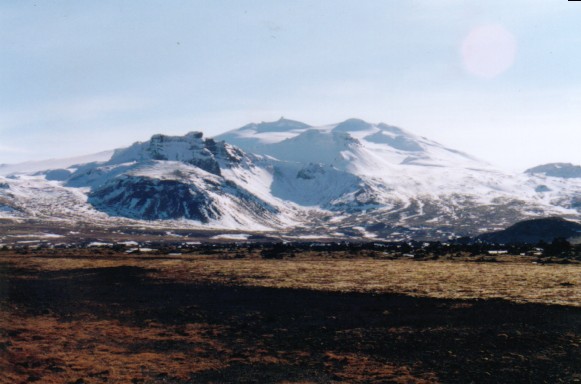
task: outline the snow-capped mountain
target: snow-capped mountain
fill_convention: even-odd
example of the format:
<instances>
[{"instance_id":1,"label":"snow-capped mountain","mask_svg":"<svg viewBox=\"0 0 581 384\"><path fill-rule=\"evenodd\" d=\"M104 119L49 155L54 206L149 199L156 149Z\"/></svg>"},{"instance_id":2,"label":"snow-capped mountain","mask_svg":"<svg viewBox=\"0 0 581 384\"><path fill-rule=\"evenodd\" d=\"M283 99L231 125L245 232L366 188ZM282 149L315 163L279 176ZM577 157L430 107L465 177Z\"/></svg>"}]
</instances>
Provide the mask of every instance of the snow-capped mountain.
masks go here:
<instances>
[{"instance_id":1,"label":"snow-capped mountain","mask_svg":"<svg viewBox=\"0 0 581 384\"><path fill-rule=\"evenodd\" d=\"M581 178L581 166L570 164L572 163L551 163L537 166L526 170L525 173L533 175L539 175L537 174L548 176L564 178Z\"/></svg>"},{"instance_id":2,"label":"snow-capped mountain","mask_svg":"<svg viewBox=\"0 0 581 384\"><path fill-rule=\"evenodd\" d=\"M198 131L179 136L154 135L150 140L114 151L108 158L81 164L70 164L48 170L0 178L0 218L83 221L105 225L122 222L148 226L223 228L260 231L273 230L289 236L362 237L382 239L431 238L466 235L501 229L520 220L548 216L561 216L577 220L581 217L581 178L554 177L550 169L517 174L501 172L485 162L394 126L351 119L337 124L315 127L296 121L282 119L271 123L250 124L210 139Z\"/></svg>"},{"instance_id":3,"label":"snow-capped mountain","mask_svg":"<svg viewBox=\"0 0 581 384\"><path fill-rule=\"evenodd\" d=\"M201 132L192 132L182 136L154 135L149 141L136 143L127 148L116 150L109 161L81 166L66 179L64 186L76 188L87 188L88 203L98 210L114 216L140 220L183 220L216 227L266 229L279 227L292 220L288 213L293 211L287 209L282 212L283 204L266 193L260 193L260 184L264 184L264 170L255 164L261 161L260 157L248 155L237 148L224 142L217 142L210 138L204 138ZM251 183L255 188L254 192L247 189Z\"/></svg>"},{"instance_id":4,"label":"snow-capped mountain","mask_svg":"<svg viewBox=\"0 0 581 384\"><path fill-rule=\"evenodd\" d=\"M385 175L386 170L404 164L437 167L445 167L456 166L476 168L491 168L487 164L459 151L447 148L433 141L414 135L399 128L381 123L372 124L356 119L350 119L338 124L315 127L283 118L272 123L249 124L239 129L217 136L216 139L225 141L241 148L247 152L271 156L280 160L307 163L311 162L328 164L340 169L356 173L361 172L377 174L381 176Z\"/></svg>"},{"instance_id":5,"label":"snow-capped mountain","mask_svg":"<svg viewBox=\"0 0 581 384\"><path fill-rule=\"evenodd\" d=\"M357 187L328 202L325 208L351 214L337 221L336 230L340 232L353 227L363 228L361 235L372 236L368 228L413 228L417 231L431 231L472 233L479 230L499 228L522 219L545 215L578 216L575 197L581 189L581 183L571 180L567 182L542 175L516 174L505 173L478 159L402 129L384 124L371 124L354 118L341 123L314 128L302 123L282 119L271 123L251 124L215 137L234 144L245 150L291 162L324 164L357 179Z\"/></svg>"}]
</instances>

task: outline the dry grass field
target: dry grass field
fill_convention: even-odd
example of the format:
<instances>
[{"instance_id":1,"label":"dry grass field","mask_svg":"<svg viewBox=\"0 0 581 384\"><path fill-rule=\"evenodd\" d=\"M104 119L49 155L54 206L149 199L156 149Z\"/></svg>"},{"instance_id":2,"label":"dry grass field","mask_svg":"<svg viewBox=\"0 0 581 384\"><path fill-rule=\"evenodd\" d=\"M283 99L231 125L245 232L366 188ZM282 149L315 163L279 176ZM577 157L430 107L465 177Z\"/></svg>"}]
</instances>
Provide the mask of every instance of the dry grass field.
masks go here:
<instances>
[{"instance_id":1,"label":"dry grass field","mask_svg":"<svg viewBox=\"0 0 581 384\"><path fill-rule=\"evenodd\" d=\"M436 383L441 382L472 383L524 382L555 383L581 382L581 264L533 264L533 259L524 257L498 257L496 262L475 262L475 258L463 260L393 260L311 253L298 254L293 259L265 260L254 254L227 253L170 255L154 254L130 255L101 251L36 251L25 255L0 253L0 382L83 383Z\"/></svg>"},{"instance_id":2,"label":"dry grass field","mask_svg":"<svg viewBox=\"0 0 581 384\"><path fill-rule=\"evenodd\" d=\"M361 258L326 258L316 254L281 260L265 260L257 257L246 259L203 255L146 255L132 256L120 255L104 257L74 257L42 255L4 257L0 259L33 269L47 271L128 266L148 268L156 278L187 282L210 283L277 288L304 289L340 292L393 293L422 297L457 299L502 299L523 303L557 304L581 307L581 263L556 264L538 264L534 258L509 256L495 257L496 262L474 262L478 258L455 260L433 260L417 261L405 258L397 260Z\"/></svg>"},{"instance_id":3,"label":"dry grass field","mask_svg":"<svg viewBox=\"0 0 581 384\"><path fill-rule=\"evenodd\" d=\"M171 260L159 262L161 276L186 280L194 280L214 283L279 288L304 289L344 292L393 293L424 297L458 299L503 299L517 302L581 306L581 265L533 265L530 260L513 262L505 258L503 263L480 263L456 261L370 260L366 259L344 260L202 260L193 261Z\"/></svg>"}]
</instances>

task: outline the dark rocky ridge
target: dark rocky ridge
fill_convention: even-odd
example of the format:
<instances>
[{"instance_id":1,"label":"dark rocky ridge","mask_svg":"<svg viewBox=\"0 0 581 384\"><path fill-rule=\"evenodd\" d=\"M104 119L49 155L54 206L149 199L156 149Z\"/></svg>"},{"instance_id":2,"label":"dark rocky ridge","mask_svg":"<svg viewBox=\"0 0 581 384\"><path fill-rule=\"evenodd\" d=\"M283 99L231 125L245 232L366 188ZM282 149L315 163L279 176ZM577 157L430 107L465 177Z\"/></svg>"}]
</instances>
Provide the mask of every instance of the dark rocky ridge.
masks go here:
<instances>
[{"instance_id":1,"label":"dark rocky ridge","mask_svg":"<svg viewBox=\"0 0 581 384\"><path fill-rule=\"evenodd\" d=\"M133 143L130 147L115 151L111 159L107 164L116 164L134 161L140 162L150 160L173 161L181 161L185 163L193 165L210 173L221 175L220 167L239 163L244 154L239 150L229 145L222 141L218 142L211 138L203 139L203 132L191 132L183 136L170 136L159 134L153 135L149 141Z\"/></svg>"},{"instance_id":2,"label":"dark rocky ridge","mask_svg":"<svg viewBox=\"0 0 581 384\"><path fill-rule=\"evenodd\" d=\"M541 241L550 242L558 238L563 238L568 239L581 236L581 224L556 217L521 221L503 230L480 235L476 238L484 241L503 244L516 243L525 243L534 244Z\"/></svg>"},{"instance_id":3,"label":"dark rocky ridge","mask_svg":"<svg viewBox=\"0 0 581 384\"><path fill-rule=\"evenodd\" d=\"M220 213L209 195L204 191L191 184L187 184L174 180L163 180L140 177L123 176L112 180L111 182L91 193L88 200L95 208L111 215L140 219L150 220L180 218L181 217L206 223L211 219L218 218Z\"/></svg>"}]
</instances>

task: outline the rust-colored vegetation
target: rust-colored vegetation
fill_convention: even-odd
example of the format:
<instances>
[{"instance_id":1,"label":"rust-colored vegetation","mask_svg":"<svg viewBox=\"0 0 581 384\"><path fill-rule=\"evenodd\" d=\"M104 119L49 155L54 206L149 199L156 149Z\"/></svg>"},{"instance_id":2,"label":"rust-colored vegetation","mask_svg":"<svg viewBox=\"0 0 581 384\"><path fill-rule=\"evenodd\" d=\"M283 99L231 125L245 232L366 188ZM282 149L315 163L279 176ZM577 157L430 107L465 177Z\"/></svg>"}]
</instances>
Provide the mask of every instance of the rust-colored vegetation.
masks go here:
<instances>
[{"instance_id":1,"label":"rust-colored vegetation","mask_svg":"<svg viewBox=\"0 0 581 384\"><path fill-rule=\"evenodd\" d=\"M5 252L0 256L0 383L9 383L321 383L414 383L581 382L581 264L532 264L535 259L520 257L498 257L494 263L478 263L471 260L390 260L359 255L303 253L281 260L264 260L258 253L220 252L175 255L161 254L130 255L100 250L33 252L24 255Z\"/></svg>"}]
</instances>

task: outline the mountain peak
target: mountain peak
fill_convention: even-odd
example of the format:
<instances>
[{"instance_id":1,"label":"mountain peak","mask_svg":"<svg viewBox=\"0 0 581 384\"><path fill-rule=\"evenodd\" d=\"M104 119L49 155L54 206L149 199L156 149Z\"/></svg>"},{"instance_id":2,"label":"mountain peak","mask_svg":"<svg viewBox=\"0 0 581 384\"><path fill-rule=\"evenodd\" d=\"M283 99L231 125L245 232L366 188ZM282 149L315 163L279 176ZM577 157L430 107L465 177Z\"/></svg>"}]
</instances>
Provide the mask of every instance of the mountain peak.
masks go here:
<instances>
[{"instance_id":1,"label":"mountain peak","mask_svg":"<svg viewBox=\"0 0 581 384\"><path fill-rule=\"evenodd\" d=\"M333 130L335 132L347 132L360 131L367 130L373 127L373 125L363 120L355 118L350 118L341 123L337 124Z\"/></svg>"},{"instance_id":2,"label":"mountain peak","mask_svg":"<svg viewBox=\"0 0 581 384\"><path fill-rule=\"evenodd\" d=\"M153 135L149 141L143 142L137 142L127 148L116 150L108 163L113 165L118 164L134 162L140 162L152 160L173 161L178 161L190 164L195 165L208 172L219 175L221 166L229 166L242 160L242 152L228 144L221 142L217 142L211 138L204 138L202 132L190 132L183 136L170 136L159 134Z\"/></svg>"},{"instance_id":3,"label":"mountain peak","mask_svg":"<svg viewBox=\"0 0 581 384\"><path fill-rule=\"evenodd\" d=\"M404 164L422 166L473 168L487 168L484 163L461 152L447 148L442 145L399 128L383 123L370 123L358 118L351 118L336 124L312 127L296 121L281 118L277 121L268 123L250 124L236 130L231 131L215 137L241 148L246 152L269 156L285 161L329 162L340 168L344 166L355 166L366 172L373 168L375 173L385 174L384 170L396 164Z\"/></svg>"},{"instance_id":4,"label":"mountain peak","mask_svg":"<svg viewBox=\"0 0 581 384\"><path fill-rule=\"evenodd\" d=\"M281 132L290 131L298 129L306 129L312 127L309 125L298 121L287 119L282 116L279 120L271 122L251 123L239 129L242 130L253 130L258 133L273 132Z\"/></svg>"},{"instance_id":5,"label":"mountain peak","mask_svg":"<svg viewBox=\"0 0 581 384\"><path fill-rule=\"evenodd\" d=\"M147 142L196 142L201 141L204 137L204 133L200 131L191 131L183 135L175 135L155 134L151 136L150 140L146 141ZM141 142L137 142L136 144Z\"/></svg>"}]
</instances>

